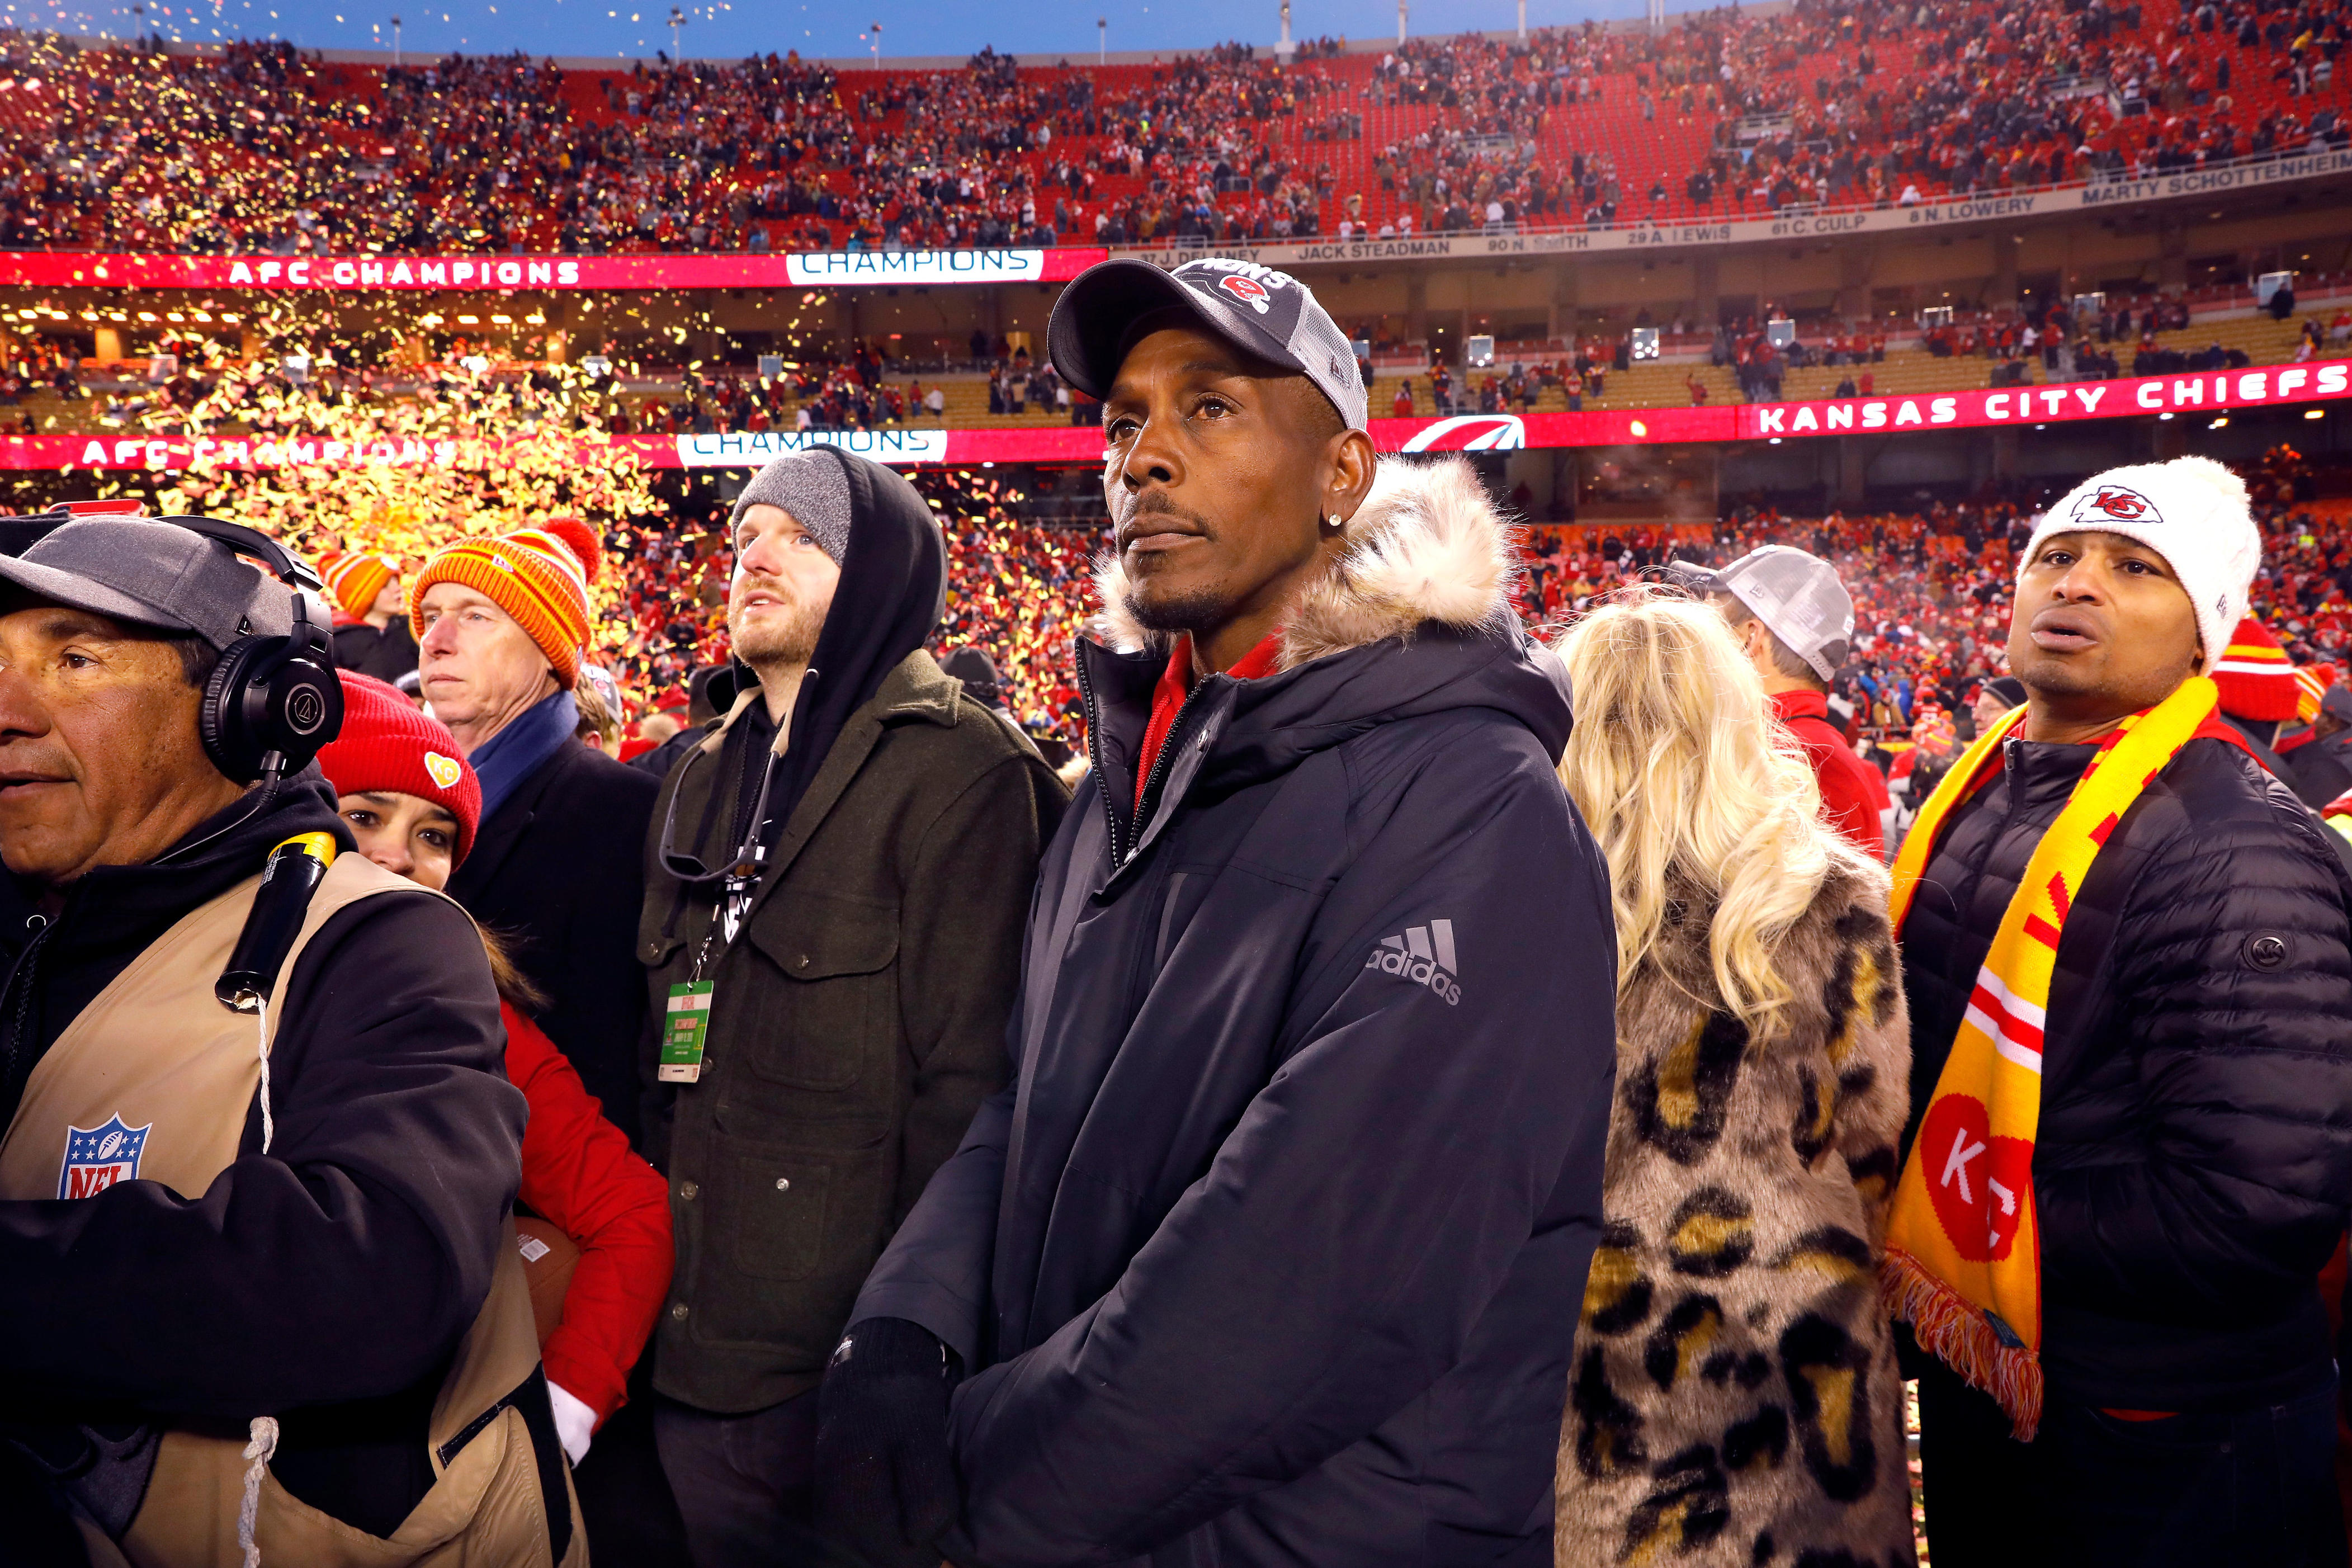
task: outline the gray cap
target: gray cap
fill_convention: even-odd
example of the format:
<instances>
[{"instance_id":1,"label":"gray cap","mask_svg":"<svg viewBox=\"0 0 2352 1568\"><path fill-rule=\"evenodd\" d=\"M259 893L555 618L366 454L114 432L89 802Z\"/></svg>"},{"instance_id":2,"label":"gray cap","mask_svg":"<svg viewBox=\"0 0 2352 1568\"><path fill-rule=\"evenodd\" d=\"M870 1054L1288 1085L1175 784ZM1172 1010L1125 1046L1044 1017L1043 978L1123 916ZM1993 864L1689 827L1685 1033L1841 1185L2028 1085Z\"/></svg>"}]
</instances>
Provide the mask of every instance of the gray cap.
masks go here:
<instances>
[{"instance_id":1,"label":"gray cap","mask_svg":"<svg viewBox=\"0 0 2352 1568\"><path fill-rule=\"evenodd\" d=\"M202 637L216 650L224 650L242 636L286 636L291 629L290 592L271 576L238 557L228 545L166 521L125 517L99 517L66 522L16 558L0 557L0 577L43 599L127 624Z\"/></svg>"},{"instance_id":2,"label":"gray cap","mask_svg":"<svg viewBox=\"0 0 2352 1568\"><path fill-rule=\"evenodd\" d=\"M844 561L852 519L852 505L845 469L840 458L828 447L816 447L776 458L759 471L739 495L729 519L730 534L749 507L759 504L773 505L788 512L838 567Z\"/></svg>"},{"instance_id":3,"label":"gray cap","mask_svg":"<svg viewBox=\"0 0 2352 1568\"><path fill-rule=\"evenodd\" d=\"M1979 697L1990 696L2003 703L2006 708L2013 709L2025 703L2029 699L2029 693L2021 681L2011 676L2002 676L1987 679L1982 686Z\"/></svg>"},{"instance_id":4,"label":"gray cap","mask_svg":"<svg viewBox=\"0 0 2352 1568\"><path fill-rule=\"evenodd\" d=\"M1154 311L1176 307L1190 311L1213 333L1255 358L1304 375L1331 401L1349 429L1368 430L1368 399L1351 342L1305 284L1281 271L1241 260L1202 258L1168 271L1142 259L1113 259L1090 268L1069 285L1056 301L1048 324L1047 342L1051 364L1073 387L1102 400L1115 382L1133 324Z\"/></svg>"},{"instance_id":5,"label":"gray cap","mask_svg":"<svg viewBox=\"0 0 2352 1568\"><path fill-rule=\"evenodd\" d=\"M1855 620L1852 599L1831 565L1808 552L1790 546L1767 544L1715 573L1685 568L1675 578L1697 591L1728 594L1748 608L1781 643L1805 661L1824 682L1832 679L1845 659L1853 640Z\"/></svg>"}]
</instances>

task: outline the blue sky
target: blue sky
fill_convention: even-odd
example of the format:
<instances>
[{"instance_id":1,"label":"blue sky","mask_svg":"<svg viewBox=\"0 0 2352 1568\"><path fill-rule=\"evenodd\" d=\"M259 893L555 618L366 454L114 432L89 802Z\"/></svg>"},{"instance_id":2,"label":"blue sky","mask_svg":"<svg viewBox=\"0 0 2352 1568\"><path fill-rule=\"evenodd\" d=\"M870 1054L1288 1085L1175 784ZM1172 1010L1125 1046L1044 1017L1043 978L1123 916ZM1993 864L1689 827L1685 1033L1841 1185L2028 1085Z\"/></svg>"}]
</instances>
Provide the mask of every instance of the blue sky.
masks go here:
<instances>
[{"instance_id":1,"label":"blue sky","mask_svg":"<svg viewBox=\"0 0 2352 1568\"><path fill-rule=\"evenodd\" d=\"M868 53L867 26L879 22L883 55L967 55L984 45L1046 59L1091 55L1097 47L1097 18L1108 18L1110 49L1177 51L1235 37L1268 45L1278 36L1278 0L1162 0L1112 5L1098 0L1054 0L1025 5L982 0L682 0L681 51L688 58L737 58L774 49L837 58ZM0 0L0 16L15 26L120 37L152 29L189 40L280 37L307 47L390 49L393 16L402 16L401 43L407 55L524 50L534 54L647 58L671 45L669 0L143 0L144 6L77 0ZM1293 36L1393 37L1396 0L1293 0ZM1516 24L1515 0L1411 0L1412 33L1507 28ZM1528 0L1529 26L1641 13L1641 0Z\"/></svg>"}]
</instances>

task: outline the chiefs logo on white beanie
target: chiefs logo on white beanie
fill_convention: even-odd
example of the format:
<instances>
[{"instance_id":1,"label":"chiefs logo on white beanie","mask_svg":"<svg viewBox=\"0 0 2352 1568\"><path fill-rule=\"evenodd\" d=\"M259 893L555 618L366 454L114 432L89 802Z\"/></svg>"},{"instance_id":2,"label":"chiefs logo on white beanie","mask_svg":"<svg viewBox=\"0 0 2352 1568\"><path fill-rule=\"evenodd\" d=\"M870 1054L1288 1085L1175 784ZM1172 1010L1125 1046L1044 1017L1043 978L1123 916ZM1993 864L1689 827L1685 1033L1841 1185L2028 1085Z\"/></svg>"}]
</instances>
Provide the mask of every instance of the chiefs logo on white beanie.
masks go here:
<instances>
[{"instance_id":1,"label":"chiefs logo on white beanie","mask_svg":"<svg viewBox=\"0 0 2352 1568\"><path fill-rule=\"evenodd\" d=\"M2083 531L2113 531L2141 542L2165 559L2189 595L2196 616L2202 655L2200 674L2211 675L2227 652L2233 630L2246 613L2251 584L2261 561L2262 542L2243 482L2225 466L2191 456L2167 462L2117 468L2086 479L2043 514L2019 564L2020 574L2052 535Z\"/></svg>"}]
</instances>

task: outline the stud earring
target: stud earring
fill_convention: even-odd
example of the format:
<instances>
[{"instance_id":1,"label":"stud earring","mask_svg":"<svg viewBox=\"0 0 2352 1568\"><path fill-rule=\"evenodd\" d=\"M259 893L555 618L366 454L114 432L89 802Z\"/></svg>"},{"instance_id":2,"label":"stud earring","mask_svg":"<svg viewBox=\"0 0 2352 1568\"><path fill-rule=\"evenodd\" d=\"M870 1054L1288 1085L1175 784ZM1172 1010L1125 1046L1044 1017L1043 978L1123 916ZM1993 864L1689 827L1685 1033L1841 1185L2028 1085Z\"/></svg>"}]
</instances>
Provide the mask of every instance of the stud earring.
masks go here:
<instances>
[{"instance_id":1,"label":"stud earring","mask_svg":"<svg viewBox=\"0 0 2352 1568\"><path fill-rule=\"evenodd\" d=\"M1344 528L1344 522L1340 516L1335 512L1328 517L1328 527L1335 531Z\"/></svg>"}]
</instances>

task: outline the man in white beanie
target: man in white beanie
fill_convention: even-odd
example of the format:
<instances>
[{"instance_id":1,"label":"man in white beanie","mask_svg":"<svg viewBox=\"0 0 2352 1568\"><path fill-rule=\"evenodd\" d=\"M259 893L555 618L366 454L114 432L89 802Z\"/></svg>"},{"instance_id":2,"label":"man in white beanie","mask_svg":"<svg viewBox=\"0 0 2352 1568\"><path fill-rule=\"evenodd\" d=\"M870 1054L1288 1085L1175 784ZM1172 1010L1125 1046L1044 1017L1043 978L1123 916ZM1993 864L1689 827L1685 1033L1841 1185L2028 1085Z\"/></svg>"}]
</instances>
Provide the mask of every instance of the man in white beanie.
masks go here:
<instances>
[{"instance_id":1,"label":"man in white beanie","mask_svg":"<svg viewBox=\"0 0 2352 1568\"><path fill-rule=\"evenodd\" d=\"M2008 653L2029 700L1989 727L1926 804L1895 865L1895 902L1913 1032L1912 1110L1905 1163L1887 1225L1885 1284L1908 1331L1906 1373L1918 1377L1928 1530L1940 1568L2051 1564L2342 1564L2347 1547L2333 1489L2336 1373L2316 1277L2345 1231L2352 1156L2352 886L2317 822L2218 719L2212 674L2244 609L2261 547L2242 484L2218 463L2189 458L2110 470L2081 484L2042 518L2020 563Z\"/></svg>"}]
</instances>

